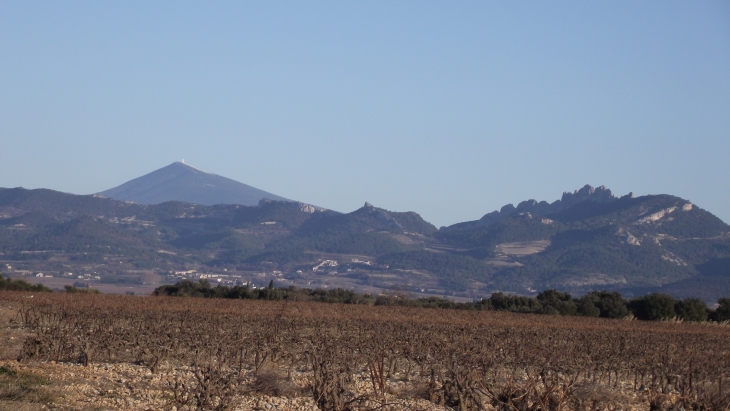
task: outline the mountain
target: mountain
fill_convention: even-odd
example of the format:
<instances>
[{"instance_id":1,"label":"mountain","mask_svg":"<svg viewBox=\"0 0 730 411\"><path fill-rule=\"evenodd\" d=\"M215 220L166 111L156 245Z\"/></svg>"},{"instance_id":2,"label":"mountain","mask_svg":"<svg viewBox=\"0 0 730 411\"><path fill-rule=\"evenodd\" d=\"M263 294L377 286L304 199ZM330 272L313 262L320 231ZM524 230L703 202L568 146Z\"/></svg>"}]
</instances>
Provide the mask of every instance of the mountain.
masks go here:
<instances>
[{"instance_id":1,"label":"mountain","mask_svg":"<svg viewBox=\"0 0 730 411\"><path fill-rule=\"evenodd\" d=\"M513 291L553 288L580 293L596 289L618 290L632 294L651 291L664 291L686 296L676 284L688 284L695 295L708 296L730 292L728 288L718 289L721 277L730 279L728 264L717 263L730 257L730 227L712 214L683 199L669 195L633 196L616 197L605 187L594 188L587 186L572 193L565 193L562 199L551 204L529 200L516 206L508 205L477 220L442 228L436 235L440 242L459 253L481 259L494 268L489 278L491 288Z\"/></svg>"},{"instance_id":2,"label":"mountain","mask_svg":"<svg viewBox=\"0 0 730 411\"><path fill-rule=\"evenodd\" d=\"M620 291L627 297L653 292L664 292L680 297L700 297L709 302L730 294L730 226L688 200L669 195L615 196L608 188L585 186L552 203L529 200L485 214L483 218L437 229L414 212L395 212L367 204L349 213L340 213L299 202L259 199L254 205L226 204L207 205L176 201L145 205L94 195L80 196L43 189L0 188L0 262L24 271L63 272L95 272L104 282L130 281L146 273L176 277L170 273L193 270L216 273L258 283L275 279L278 283L310 287L340 287L370 292L393 287L427 295L449 295L477 298L499 290L527 295L551 288L579 295L592 290ZM204 178L208 175L180 163L168 167L191 169Z\"/></svg>"},{"instance_id":3,"label":"mountain","mask_svg":"<svg viewBox=\"0 0 730 411\"><path fill-rule=\"evenodd\" d=\"M203 205L226 204L255 205L262 199L287 201L287 199L247 185L228 178L200 170L182 162L176 162L167 166L100 193L102 196L124 201L130 201L141 204L157 204L169 201L178 201Z\"/></svg>"}]
</instances>

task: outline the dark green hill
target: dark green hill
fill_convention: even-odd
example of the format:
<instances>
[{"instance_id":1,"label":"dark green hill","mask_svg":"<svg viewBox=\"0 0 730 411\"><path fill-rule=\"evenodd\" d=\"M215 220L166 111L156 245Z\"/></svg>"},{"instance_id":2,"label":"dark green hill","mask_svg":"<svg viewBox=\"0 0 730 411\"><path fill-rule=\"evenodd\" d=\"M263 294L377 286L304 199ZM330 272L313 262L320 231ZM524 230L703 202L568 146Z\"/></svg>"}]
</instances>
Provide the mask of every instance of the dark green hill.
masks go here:
<instances>
[{"instance_id":1,"label":"dark green hill","mask_svg":"<svg viewBox=\"0 0 730 411\"><path fill-rule=\"evenodd\" d=\"M435 234L438 239L446 243L463 248L481 248L490 250L489 255L493 255L492 251L498 244L522 241L548 240L568 227L563 224L554 222L550 223L543 223L541 218L535 218L525 215L517 215L499 221L489 226L481 226L463 229L442 230Z\"/></svg>"},{"instance_id":2,"label":"dark green hill","mask_svg":"<svg viewBox=\"0 0 730 411\"><path fill-rule=\"evenodd\" d=\"M475 282L488 283L494 271L482 261L469 256L446 253L439 253L420 250L383 255L377 259L379 263L387 265L392 269L409 270L421 270L434 273L439 277L441 285L450 290L465 291Z\"/></svg>"},{"instance_id":3,"label":"dark green hill","mask_svg":"<svg viewBox=\"0 0 730 411\"><path fill-rule=\"evenodd\" d=\"M276 224L291 230L297 229L314 215L339 215L339 213L318 208L308 204L288 201L274 201L266 199L259 202L258 206L254 207L238 207L234 213L233 224L238 227L249 227L264 224Z\"/></svg>"},{"instance_id":4,"label":"dark green hill","mask_svg":"<svg viewBox=\"0 0 730 411\"><path fill-rule=\"evenodd\" d=\"M46 227L30 237L24 243L18 244L22 248L27 250L42 251L49 250L67 252L88 252L110 254L126 254L147 253L159 245L156 241L145 237L136 232L128 230L103 220L89 216L82 216L66 222Z\"/></svg>"},{"instance_id":5,"label":"dark green hill","mask_svg":"<svg viewBox=\"0 0 730 411\"><path fill-rule=\"evenodd\" d=\"M429 236L437 231L436 227L422 219L416 212L394 212L375 207L367 202L363 207L348 214L323 213L308 221L299 228L298 234L307 234L333 232L361 233L366 232L386 232L394 234L413 233Z\"/></svg>"},{"instance_id":6,"label":"dark green hill","mask_svg":"<svg viewBox=\"0 0 730 411\"><path fill-rule=\"evenodd\" d=\"M297 203L285 203L269 202L260 205L258 210L245 210L246 215L253 223L280 222L284 228L293 230L290 235L267 244L262 255L250 255L246 251L230 252L218 259L216 263L236 262L244 260L253 261L277 261L281 262L308 261L312 259L312 252L377 256L419 249L423 248L423 239L437 230L434 226L424 221L418 214L411 212L403 213L391 212L368 204L352 213L342 214L329 211L315 211L309 206L305 207L306 212L299 211Z\"/></svg>"},{"instance_id":7,"label":"dark green hill","mask_svg":"<svg viewBox=\"0 0 730 411\"><path fill-rule=\"evenodd\" d=\"M36 229L57 223L57 220L41 212L29 212L16 217L0 219L0 226L11 227L21 227L31 229Z\"/></svg>"},{"instance_id":8,"label":"dark green hill","mask_svg":"<svg viewBox=\"0 0 730 411\"><path fill-rule=\"evenodd\" d=\"M430 235L436 231L436 227L424 221L418 214L411 212L402 213L394 212L375 207L367 203L363 207L348 214L341 214L323 213L312 218L300 226L295 235L299 244L309 250L336 253L375 256L423 248L422 239Z\"/></svg>"},{"instance_id":9,"label":"dark green hill","mask_svg":"<svg viewBox=\"0 0 730 411\"><path fill-rule=\"evenodd\" d=\"M38 212L59 220L67 220L84 215L105 216L110 216L122 218L132 216L139 212L143 207L138 205L115 201L91 195L85 196L68 194L46 189L39 189L29 190L21 188L13 188L0 191L0 215L4 212L11 214L21 214L29 212Z\"/></svg>"}]
</instances>

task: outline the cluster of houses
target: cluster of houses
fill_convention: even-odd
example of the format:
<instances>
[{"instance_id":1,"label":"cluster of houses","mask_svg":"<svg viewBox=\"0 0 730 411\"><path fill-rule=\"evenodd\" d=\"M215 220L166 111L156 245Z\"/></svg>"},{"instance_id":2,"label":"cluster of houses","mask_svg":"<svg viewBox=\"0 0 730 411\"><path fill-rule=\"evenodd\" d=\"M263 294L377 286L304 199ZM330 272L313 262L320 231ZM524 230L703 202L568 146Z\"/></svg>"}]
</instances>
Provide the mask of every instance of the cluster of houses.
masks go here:
<instances>
[{"instance_id":1,"label":"cluster of houses","mask_svg":"<svg viewBox=\"0 0 730 411\"><path fill-rule=\"evenodd\" d=\"M99 280L102 278L98 275L94 275L86 273L79 275L75 275L71 272L67 272L60 275L63 277L67 277L74 278L82 280ZM46 273L38 272L33 275L39 278L53 278L54 275Z\"/></svg>"},{"instance_id":2,"label":"cluster of houses","mask_svg":"<svg viewBox=\"0 0 730 411\"><path fill-rule=\"evenodd\" d=\"M252 281L268 283L272 277L277 277L292 280L290 277L286 277L282 271L276 270L269 272L255 272L247 274L205 273L193 269L170 272L166 276L165 282L177 282L183 280L190 280L194 281L205 280L227 286L248 284L254 288ZM310 267L313 273L334 275L338 273L338 266L342 271L351 272L357 267L343 269L337 260L324 259ZM373 267L373 263L371 261L352 258L351 261L343 263L347 267L360 265ZM303 270L299 268L293 275L301 280L306 280ZM312 281L308 281L305 285L312 285ZM328 287L325 285L320 285L324 288Z\"/></svg>"},{"instance_id":3,"label":"cluster of houses","mask_svg":"<svg viewBox=\"0 0 730 411\"><path fill-rule=\"evenodd\" d=\"M176 271L167 275L166 280L175 282L182 280L207 280L224 285L234 285L240 283L240 275L217 274L207 273L198 273L197 270L187 270L185 271Z\"/></svg>"},{"instance_id":4,"label":"cluster of houses","mask_svg":"<svg viewBox=\"0 0 730 411\"><path fill-rule=\"evenodd\" d=\"M323 260L316 265L312 267L312 271L317 272L322 271L332 275L337 274L337 269L331 269L339 265L338 261L334 260ZM350 264L357 265L362 265L371 266L372 264L370 261L357 259L358 258L352 258ZM349 272L354 270L350 268L348 268L344 271Z\"/></svg>"},{"instance_id":5,"label":"cluster of houses","mask_svg":"<svg viewBox=\"0 0 730 411\"><path fill-rule=\"evenodd\" d=\"M243 275L237 274L202 273L195 270L186 270L184 271L177 271L169 273L166 277L166 282L177 282L183 280L190 280L194 281L205 280L215 283L228 286L248 284L253 288L257 288L250 279L250 277L259 278L263 282L268 282L271 277L284 277L284 272L275 270L271 272L254 272L251 276L245 279Z\"/></svg>"},{"instance_id":6,"label":"cluster of houses","mask_svg":"<svg viewBox=\"0 0 730 411\"><path fill-rule=\"evenodd\" d=\"M323 260L323 261L316 265L312 268L312 271L316 272L326 267L336 267L338 266L338 262L334 260ZM330 274L335 273L337 272L335 271L330 271Z\"/></svg>"}]
</instances>

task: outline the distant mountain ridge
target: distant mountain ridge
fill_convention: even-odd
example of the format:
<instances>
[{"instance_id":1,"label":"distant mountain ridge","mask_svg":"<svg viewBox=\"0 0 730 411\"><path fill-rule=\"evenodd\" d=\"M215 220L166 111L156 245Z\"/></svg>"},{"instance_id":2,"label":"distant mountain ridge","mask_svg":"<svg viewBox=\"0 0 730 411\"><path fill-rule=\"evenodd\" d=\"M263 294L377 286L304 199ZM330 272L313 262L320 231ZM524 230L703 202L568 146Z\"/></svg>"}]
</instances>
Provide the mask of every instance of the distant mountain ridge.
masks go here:
<instances>
[{"instance_id":1,"label":"distant mountain ridge","mask_svg":"<svg viewBox=\"0 0 730 411\"><path fill-rule=\"evenodd\" d=\"M560 200L551 203L528 200L487 214L480 219L437 229L414 212L394 212L368 204L349 213L341 213L298 202L261 198L253 205L196 203L173 201L146 205L94 195L79 196L45 189L27 190L22 188L0 189L0 263L42 272L71 266L73 272L91 269L105 275L109 281L144 268L162 274L177 271L274 273L298 285L377 289L397 288L430 295L452 295L477 298L499 290L527 295L551 288L578 294L594 290L620 291L628 296L664 291L678 297L699 297L711 302L722 296L730 296L730 226L688 200L669 195L616 196L607 188L586 186L578 190L564 193ZM172 166L205 181L208 174L182 164ZM325 262L329 268L325 271L313 270ZM158 178L157 185L164 185L164 178Z\"/></svg>"},{"instance_id":2,"label":"distant mountain ridge","mask_svg":"<svg viewBox=\"0 0 730 411\"><path fill-rule=\"evenodd\" d=\"M595 188L587 184L580 189L573 192L564 192L561 199L551 203L544 201L537 202L536 200L532 199L520 202L516 208L513 204L504 205L500 210L491 212L485 215L480 220L459 223L444 228L464 228L488 226L512 215L522 213L529 213L536 216L544 216L560 212L585 201L590 201L598 203L609 203L619 199L609 189L604 186L600 186ZM633 193L630 193L620 198L633 198Z\"/></svg>"},{"instance_id":3,"label":"distant mountain ridge","mask_svg":"<svg viewBox=\"0 0 730 411\"><path fill-rule=\"evenodd\" d=\"M140 204L158 204L170 201L179 201L196 204L207 205L224 204L257 205L260 200L265 199L283 201L291 201L285 198L239 182L222 176L200 170L182 162L175 162L167 166L100 193L103 196L123 201L130 201Z\"/></svg>"}]
</instances>

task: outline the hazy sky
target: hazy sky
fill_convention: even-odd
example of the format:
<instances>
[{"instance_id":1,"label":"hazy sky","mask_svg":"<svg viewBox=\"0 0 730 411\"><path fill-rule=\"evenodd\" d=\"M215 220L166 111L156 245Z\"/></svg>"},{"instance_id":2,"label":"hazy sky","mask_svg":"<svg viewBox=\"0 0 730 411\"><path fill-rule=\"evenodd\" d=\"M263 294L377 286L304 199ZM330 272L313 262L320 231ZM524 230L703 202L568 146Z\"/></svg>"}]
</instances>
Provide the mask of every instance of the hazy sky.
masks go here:
<instances>
[{"instance_id":1,"label":"hazy sky","mask_svg":"<svg viewBox=\"0 0 730 411\"><path fill-rule=\"evenodd\" d=\"M191 165L287 197L348 213L366 202L395 211L416 211L437 226L475 219L505 204L532 198L551 201L586 184L608 186L617 195L666 193L684 197L730 223L730 1L644 1L500 2L484 1L206 2L90 1L43 2L0 1L0 187L50 188L82 195L102 191L183 158Z\"/></svg>"}]
</instances>

